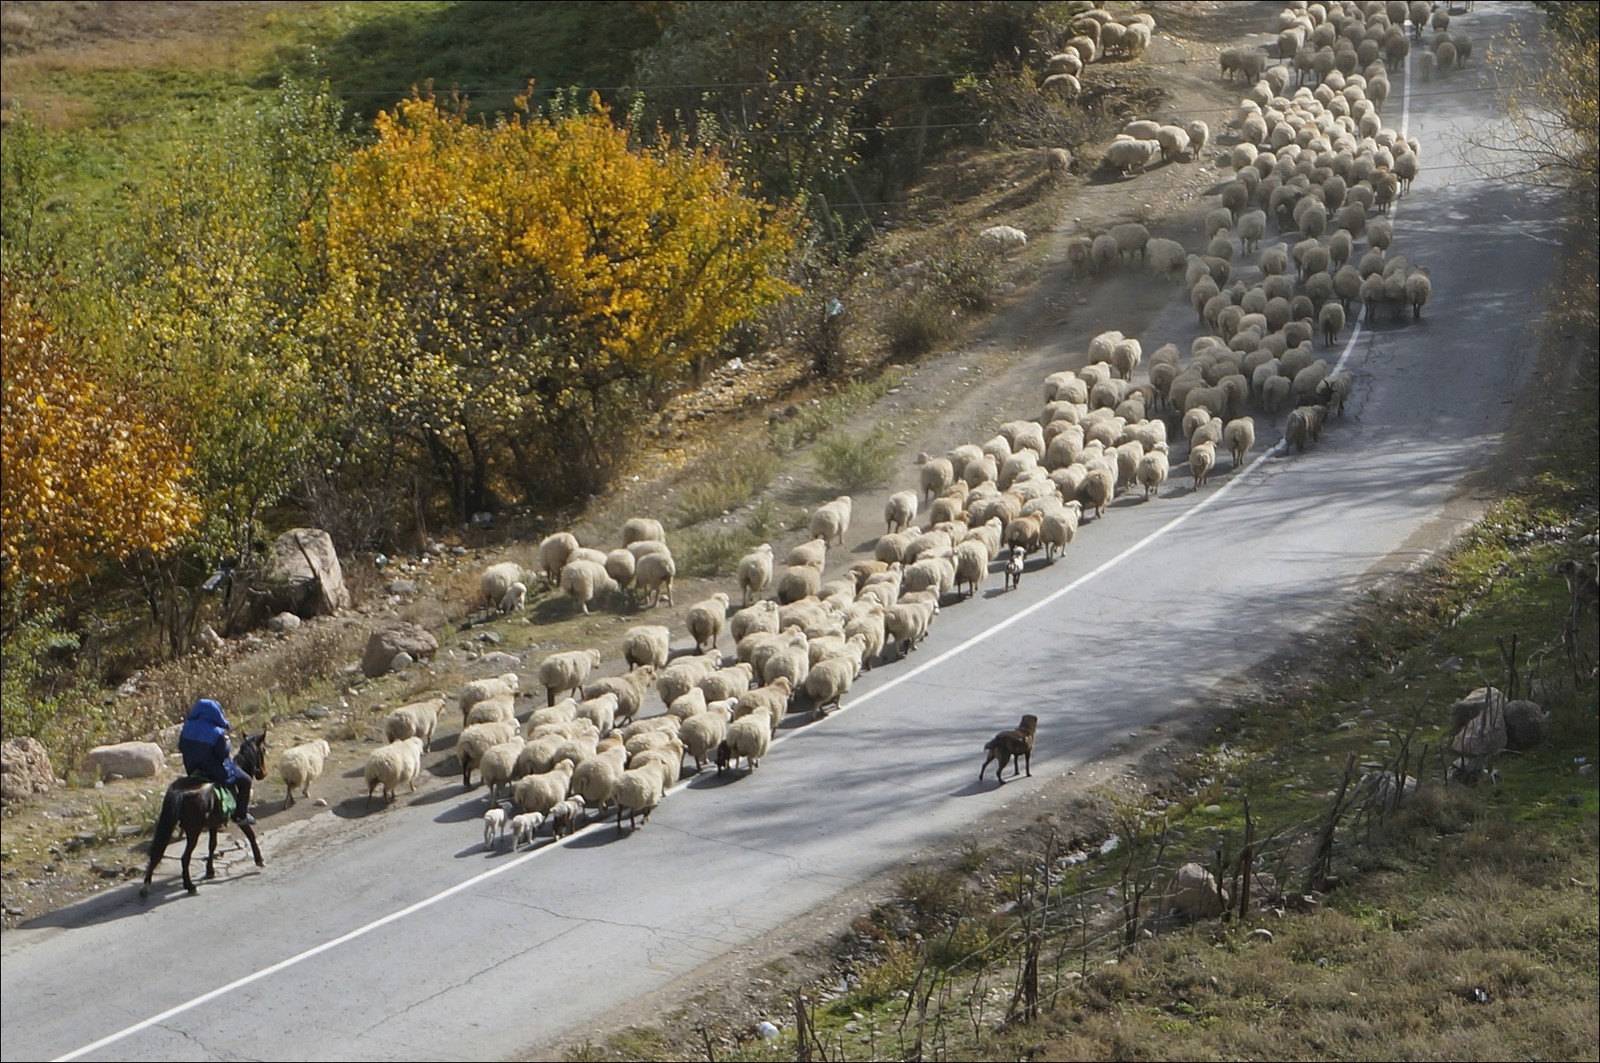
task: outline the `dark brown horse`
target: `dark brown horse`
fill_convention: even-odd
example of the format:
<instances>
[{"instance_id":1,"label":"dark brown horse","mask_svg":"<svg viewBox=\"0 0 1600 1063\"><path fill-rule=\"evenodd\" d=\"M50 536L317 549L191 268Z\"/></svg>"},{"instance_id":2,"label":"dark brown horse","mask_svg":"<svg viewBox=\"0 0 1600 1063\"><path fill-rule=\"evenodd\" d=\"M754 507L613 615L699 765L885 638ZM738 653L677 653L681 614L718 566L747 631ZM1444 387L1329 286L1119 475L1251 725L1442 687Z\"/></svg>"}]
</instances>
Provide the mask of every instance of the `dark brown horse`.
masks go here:
<instances>
[{"instance_id":1,"label":"dark brown horse","mask_svg":"<svg viewBox=\"0 0 1600 1063\"><path fill-rule=\"evenodd\" d=\"M205 880L213 879L218 832L225 822L223 807L215 784L205 778L185 776L176 780L169 786L156 827L141 897L148 897L153 873L171 841L175 830L181 826L187 838L182 857L182 876L185 889L191 894L198 892L190 873L190 861L202 831L209 831L209 848L206 860ZM264 780L266 771L266 731L245 738L235 759L238 768L256 781ZM253 828L245 823L237 823L250 844L256 865L264 868L264 861Z\"/></svg>"}]
</instances>

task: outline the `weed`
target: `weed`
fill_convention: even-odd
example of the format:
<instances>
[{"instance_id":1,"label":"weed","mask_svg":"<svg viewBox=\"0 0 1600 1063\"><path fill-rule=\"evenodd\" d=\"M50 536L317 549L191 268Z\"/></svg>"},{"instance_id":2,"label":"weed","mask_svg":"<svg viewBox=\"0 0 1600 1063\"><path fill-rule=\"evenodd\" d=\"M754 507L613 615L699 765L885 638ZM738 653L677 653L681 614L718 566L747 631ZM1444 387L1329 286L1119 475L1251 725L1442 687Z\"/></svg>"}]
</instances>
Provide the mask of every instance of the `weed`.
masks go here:
<instances>
[{"instance_id":1,"label":"weed","mask_svg":"<svg viewBox=\"0 0 1600 1063\"><path fill-rule=\"evenodd\" d=\"M894 469L896 454L891 435L886 426L881 425L865 436L857 436L844 432L836 432L820 440L817 446L815 460L818 474L825 486L841 493L850 493L879 486L888 480Z\"/></svg>"},{"instance_id":2,"label":"weed","mask_svg":"<svg viewBox=\"0 0 1600 1063\"><path fill-rule=\"evenodd\" d=\"M855 382L826 397L814 400L790 419L774 423L770 431L772 445L780 453L790 452L814 440L858 411L870 405L900 383L899 373L890 370L869 381Z\"/></svg>"},{"instance_id":3,"label":"weed","mask_svg":"<svg viewBox=\"0 0 1600 1063\"><path fill-rule=\"evenodd\" d=\"M680 575L710 578L726 575L734 570L742 556L759 542L747 530L726 531L684 531L675 536L674 557Z\"/></svg>"},{"instance_id":4,"label":"weed","mask_svg":"<svg viewBox=\"0 0 1600 1063\"><path fill-rule=\"evenodd\" d=\"M781 459L770 451L759 447L729 448L699 465L682 488L676 518L679 527L686 527L721 516L747 503L770 483L781 465Z\"/></svg>"},{"instance_id":5,"label":"weed","mask_svg":"<svg viewBox=\"0 0 1600 1063\"><path fill-rule=\"evenodd\" d=\"M109 842L116 839L121 818L118 809L109 801L102 797L96 800L93 811L95 815L97 827L96 834L100 841Z\"/></svg>"}]
</instances>

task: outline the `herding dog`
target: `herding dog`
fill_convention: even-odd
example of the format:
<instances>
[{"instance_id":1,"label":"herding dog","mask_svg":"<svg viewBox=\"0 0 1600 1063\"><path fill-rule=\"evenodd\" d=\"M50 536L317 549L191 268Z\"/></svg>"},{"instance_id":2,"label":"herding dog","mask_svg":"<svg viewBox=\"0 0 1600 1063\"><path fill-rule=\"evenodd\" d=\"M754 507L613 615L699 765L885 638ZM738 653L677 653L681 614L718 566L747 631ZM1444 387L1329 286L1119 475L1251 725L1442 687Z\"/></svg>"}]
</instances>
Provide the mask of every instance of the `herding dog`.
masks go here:
<instances>
[{"instance_id":1,"label":"herding dog","mask_svg":"<svg viewBox=\"0 0 1600 1063\"><path fill-rule=\"evenodd\" d=\"M1005 590L1015 589L1019 586L1025 559L1025 550L1020 546L1013 546L1009 557L1006 562L1004 570Z\"/></svg>"},{"instance_id":2,"label":"herding dog","mask_svg":"<svg viewBox=\"0 0 1600 1063\"><path fill-rule=\"evenodd\" d=\"M997 762L996 781L1003 786L1002 772L1005 764L1009 759L1013 766L1013 778L1018 774L1021 763L1026 762L1026 774L1031 778L1031 753L1037 729L1037 717L1031 713L1023 716L1017 728L1000 732L985 745L986 758L980 770L979 781L983 780L989 762Z\"/></svg>"}]
</instances>

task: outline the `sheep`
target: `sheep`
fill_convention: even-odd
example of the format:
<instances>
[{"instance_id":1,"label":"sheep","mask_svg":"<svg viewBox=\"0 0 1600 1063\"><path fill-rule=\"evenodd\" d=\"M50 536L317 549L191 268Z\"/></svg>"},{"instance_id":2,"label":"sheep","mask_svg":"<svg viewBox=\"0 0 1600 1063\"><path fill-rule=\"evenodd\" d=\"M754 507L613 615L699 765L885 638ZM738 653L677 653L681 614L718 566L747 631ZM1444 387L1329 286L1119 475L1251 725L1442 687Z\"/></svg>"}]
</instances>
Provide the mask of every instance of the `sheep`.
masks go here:
<instances>
[{"instance_id":1,"label":"sheep","mask_svg":"<svg viewBox=\"0 0 1600 1063\"><path fill-rule=\"evenodd\" d=\"M1093 239L1086 236L1076 236L1069 239L1066 246L1066 258L1071 267L1073 279L1080 279L1093 270Z\"/></svg>"},{"instance_id":2,"label":"sheep","mask_svg":"<svg viewBox=\"0 0 1600 1063\"><path fill-rule=\"evenodd\" d=\"M1154 140L1116 139L1108 147L1105 158L1106 164L1125 176L1135 171L1142 174L1160 154L1160 144Z\"/></svg>"},{"instance_id":3,"label":"sheep","mask_svg":"<svg viewBox=\"0 0 1600 1063\"><path fill-rule=\"evenodd\" d=\"M1190 149L1190 138L1183 127L1173 125L1159 126L1156 138L1163 161L1170 162L1180 155L1188 153Z\"/></svg>"},{"instance_id":4,"label":"sheep","mask_svg":"<svg viewBox=\"0 0 1600 1063\"><path fill-rule=\"evenodd\" d=\"M1147 227L1139 223L1130 222L1116 225L1109 230L1109 234L1118 244L1119 261L1123 258L1131 259L1137 253L1142 263L1145 259L1145 254L1150 235ZM1119 340L1121 335L1117 333Z\"/></svg>"},{"instance_id":5,"label":"sheep","mask_svg":"<svg viewBox=\"0 0 1600 1063\"><path fill-rule=\"evenodd\" d=\"M471 775L473 768L481 763L483 757L492 747L511 740L518 732L516 721L501 721L473 724L464 728L458 736L456 744L456 756L461 766L464 789L472 788Z\"/></svg>"},{"instance_id":6,"label":"sheep","mask_svg":"<svg viewBox=\"0 0 1600 1063\"><path fill-rule=\"evenodd\" d=\"M618 700L614 713L614 723L625 724L637 716L642 707L645 694L652 688L656 680L656 668L648 665L622 675L602 678L588 684L583 689L584 698L592 699L608 694L614 694Z\"/></svg>"},{"instance_id":7,"label":"sheep","mask_svg":"<svg viewBox=\"0 0 1600 1063\"><path fill-rule=\"evenodd\" d=\"M1188 262L1188 255L1182 244L1174 240L1162 238L1152 238L1146 245L1146 257L1152 269L1162 276L1175 279L1181 276Z\"/></svg>"},{"instance_id":8,"label":"sheep","mask_svg":"<svg viewBox=\"0 0 1600 1063\"><path fill-rule=\"evenodd\" d=\"M1249 417L1240 417L1228 422L1223 428L1223 439L1229 449L1233 459L1233 467L1237 468L1243 461L1244 457L1255 443L1255 431L1253 419Z\"/></svg>"},{"instance_id":9,"label":"sheep","mask_svg":"<svg viewBox=\"0 0 1600 1063\"><path fill-rule=\"evenodd\" d=\"M629 519L623 524L621 532L622 542L625 547L635 542L646 541L665 541L665 530L661 521L651 518L635 517Z\"/></svg>"},{"instance_id":10,"label":"sheep","mask_svg":"<svg viewBox=\"0 0 1600 1063\"><path fill-rule=\"evenodd\" d=\"M509 826L512 837L512 851L519 850L524 841L531 845L537 830L545 820L544 814L537 812L527 812L510 817ZM486 822L486 848L489 844L487 837L488 827Z\"/></svg>"},{"instance_id":11,"label":"sheep","mask_svg":"<svg viewBox=\"0 0 1600 1063\"><path fill-rule=\"evenodd\" d=\"M656 690L663 704L669 705L698 687L701 681L719 668L722 662L720 653L713 651L704 655L682 657L672 663L669 667L662 671L656 681Z\"/></svg>"},{"instance_id":12,"label":"sheep","mask_svg":"<svg viewBox=\"0 0 1600 1063\"><path fill-rule=\"evenodd\" d=\"M885 629L887 638L892 638L896 649L897 657L902 657L914 649L927 634L939 610L937 601L929 602L901 601L885 610Z\"/></svg>"},{"instance_id":13,"label":"sheep","mask_svg":"<svg viewBox=\"0 0 1600 1063\"><path fill-rule=\"evenodd\" d=\"M1326 417L1326 407L1318 405L1300 406L1290 413L1285 429L1285 443L1295 445L1297 452L1303 452L1305 445L1308 441L1315 442L1320 439L1320 432Z\"/></svg>"},{"instance_id":14,"label":"sheep","mask_svg":"<svg viewBox=\"0 0 1600 1063\"><path fill-rule=\"evenodd\" d=\"M499 675L471 681L458 692L457 701L462 712L464 721L469 710L478 703L492 698L513 695L520 689L520 677L514 672L506 672Z\"/></svg>"},{"instance_id":15,"label":"sheep","mask_svg":"<svg viewBox=\"0 0 1600 1063\"><path fill-rule=\"evenodd\" d=\"M483 843L485 848L491 848L498 839L503 837L512 818L512 806L508 802L495 804L487 810L483 818Z\"/></svg>"},{"instance_id":16,"label":"sheep","mask_svg":"<svg viewBox=\"0 0 1600 1063\"><path fill-rule=\"evenodd\" d=\"M1118 260L1118 253L1116 241L1108 234L1100 234L1093 238L1091 246L1091 261L1094 272L1099 273L1116 264Z\"/></svg>"},{"instance_id":17,"label":"sheep","mask_svg":"<svg viewBox=\"0 0 1600 1063\"><path fill-rule=\"evenodd\" d=\"M956 545L952 559L955 573L955 586L959 594L963 584L971 587L966 596L972 595L987 574L990 558L987 548L981 541L970 539Z\"/></svg>"},{"instance_id":18,"label":"sheep","mask_svg":"<svg viewBox=\"0 0 1600 1063\"><path fill-rule=\"evenodd\" d=\"M849 639L844 653L824 659L811 667L804 682L804 689L812 697L815 712L818 717L827 715L827 706L842 707L842 697L849 691L854 679L861 672L867 641L859 635Z\"/></svg>"},{"instance_id":19,"label":"sheep","mask_svg":"<svg viewBox=\"0 0 1600 1063\"><path fill-rule=\"evenodd\" d=\"M758 633L776 633L779 629L780 607L777 602L769 600L758 602L735 613L729 622L729 633L737 644L742 644L748 636Z\"/></svg>"},{"instance_id":20,"label":"sheep","mask_svg":"<svg viewBox=\"0 0 1600 1063\"><path fill-rule=\"evenodd\" d=\"M629 628L623 634L622 655L630 671L639 666L665 667L670 655L671 631L665 625L637 625Z\"/></svg>"},{"instance_id":21,"label":"sheep","mask_svg":"<svg viewBox=\"0 0 1600 1063\"><path fill-rule=\"evenodd\" d=\"M915 518L921 499L921 494L915 490L906 490L891 495L885 504L884 515L886 526L886 533L901 531L908 527Z\"/></svg>"},{"instance_id":22,"label":"sheep","mask_svg":"<svg viewBox=\"0 0 1600 1063\"><path fill-rule=\"evenodd\" d=\"M571 835L578 829L582 815L586 806L586 800L580 795L573 794L555 805L545 817L551 823L552 837L558 840L565 835Z\"/></svg>"},{"instance_id":23,"label":"sheep","mask_svg":"<svg viewBox=\"0 0 1600 1063\"><path fill-rule=\"evenodd\" d=\"M589 806L602 809L611 802L616 785L625 769L628 757L623 738L618 735L607 738L598 744L595 754L575 766L569 788L570 794L582 797Z\"/></svg>"},{"instance_id":24,"label":"sheep","mask_svg":"<svg viewBox=\"0 0 1600 1063\"><path fill-rule=\"evenodd\" d=\"M481 781L488 789L490 802L498 800L502 788L508 788L514 780L518 759L526 743L521 734L515 734L508 741L496 744L485 751L479 763Z\"/></svg>"},{"instance_id":25,"label":"sheep","mask_svg":"<svg viewBox=\"0 0 1600 1063\"><path fill-rule=\"evenodd\" d=\"M617 585L603 564L580 559L567 562L560 571L558 580L561 591L579 604L583 613L589 613L589 603L603 593L611 593L617 590Z\"/></svg>"},{"instance_id":26,"label":"sheep","mask_svg":"<svg viewBox=\"0 0 1600 1063\"><path fill-rule=\"evenodd\" d=\"M717 762L719 773L725 767L736 766L739 759L744 757L748 766L748 771L753 772L770 748L772 729L771 715L763 706L730 722L726 736L717 748Z\"/></svg>"},{"instance_id":27,"label":"sheep","mask_svg":"<svg viewBox=\"0 0 1600 1063\"><path fill-rule=\"evenodd\" d=\"M620 589L627 589L633 585L637 567L637 559L633 552L625 548L619 548L607 552L603 564L606 573Z\"/></svg>"},{"instance_id":28,"label":"sheep","mask_svg":"<svg viewBox=\"0 0 1600 1063\"><path fill-rule=\"evenodd\" d=\"M553 808L567 797L576 765L572 759L562 759L547 772L529 775L518 780L513 787L513 802L524 812L539 812L548 815Z\"/></svg>"},{"instance_id":29,"label":"sheep","mask_svg":"<svg viewBox=\"0 0 1600 1063\"><path fill-rule=\"evenodd\" d=\"M1431 296L1431 282L1428 269L1424 267L1418 267L1407 276L1404 283L1405 300L1412 306L1414 320L1420 320L1422 309Z\"/></svg>"},{"instance_id":30,"label":"sheep","mask_svg":"<svg viewBox=\"0 0 1600 1063\"><path fill-rule=\"evenodd\" d=\"M1189 458L1189 464L1196 488L1204 486L1211 470L1215 463L1216 453L1216 446L1214 442L1205 441L1191 447Z\"/></svg>"},{"instance_id":31,"label":"sheep","mask_svg":"<svg viewBox=\"0 0 1600 1063\"><path fill-rule=\"evenodd\" d=\"M430 751L432 738L437 726L438 715L443 706L443 698L436 698L427 701L412 703L401 707L390 713L385 722L386 742L400 741L415 735L422 738L424 751Z\"/></svg>"},{"instance_id":32,"label":"sheep","mask_svg":"<svg viewBox=\"0 0 1600 1063\"><path fill-rule=\"evenodd\" d=\"M702 653L715 648L725 628L730 596L725 592L719 592L691 606L686 616L686 625L698 651Z\"/></svg>"},{"instance_id":33,"label":"sheep","mask_svg":"<svg viewBox=\"0 0 1600 1063\"><path fill-rule=\"evenodd\" d=\"M1052 561L1056 552L1064 553L1075 537L1081 516L1082 506L1077 500L1072 500L1047 510L1041 515L1040 528L1040 540L1045 549L1047 562Z\"/></svg>"},{"instance_id":34,"label":"sheep","mask_svg":"<svg viewBox=\"0 0 1600 1063\"><path fill-rule=\"evenodd\" d=\"M1340 333L1345 325L1345 312L1341 303L1334 301L1324 303L1318 317L1318 326L1323 335L1326 346L1334 346Z\"/></svg>"},{"instance_id":35,"label":"sheep","mask_svg":"<svg viewBox=\"0 0 1600 1063\"><path fill-rule=\"evenodd\" d=\"M758 597L771 581L773 573L773 549L770 543L762 543L751 551L743 556L737 566L737 578L742 596L742 605L750 606L752 597Z\"/></svg>"},{"instance_id":36,"label":"sheep","mask_svg":"<svg viewBox=\"0 0 1600 1063\"><path fill-rule=\"evenodd\" d=\"M796 686L787 678L781 676L762 686L751 688L738 698L733 709L732 719L737 719L759 710L767 712L774 728L781 725Z\"/></svg>"},{"instance_id":37,"label":"sheep","mask_svg":"<svg viewBox=\"0 0 1600 1063\"><path fill-rule=\"evenodd\" d=\"M1210 138L1210 131L1207 122L1196 120L1187 124L1184 128L1189 137L1191 158L1198 159L1205 148Z\"/></svg>"},{"instance_id":38,"label":"sheep","mask_svg":"<svg viewBox=\"0 0 1600 1063\"><path fill-rule=\"evenodd\" d=\"M657 763L647 763L638 767L624 771L615 788L613 798L617 806L617 831L622 831L622 817L625 810L628 815L630 832L635 828L635 817L639 816L643 822L648 822L650 814L662 799L665 789L662 769Z\"/></svg>"},{"instance_id":39,"label":"sheep","mask_svg":"<svg viewBox=\"0 0 1600 1063\"><path fill-rule=\"evenodd\" d=\"M1144 487L1146 499L1159 494L1159 489L1166 481L1169 471L1169 460L1165 443L1158 445L1158 449L1149 450L1140 458L1135 470L1135 482Z\"/></svg>"},{"instance_id":40,"label":"sheep","mask_svg":"<svg viewBox=\"0 0 1600 1063\"><path fill-rule=\"evenodd\" d=\"M547 693L547 705L554 705L557 693L580 690L592 669L600 664L601 651L589 649L554 653L546 657L539 666L539 678Z\"/></svg>"},{"instance_id":41,"label":"sheep","mask_svg":"<svg viewBox=\"0 0 1600 1063\"><path fill-rule=\"evenodd\" d=\"M634 581L636 589L646 594L650 605L654 606L664 599L668 605L673 604L671 591L676 572L675 561L669 552L653 551L638 558Z\"/></svg>"},{"instance_id":42,"label":"sheep","mask_svg":"<svg viewBox=\"0 0 1600 1063\"><path fill-rule=\"evenodd\" d=\"M780 575L777 588L777 600L782 605L788 605L817 595L821 586L821 571L812 565L791 565L786 567Z\"/></svg>"},{"instance_id":43,"label":"sheep","mask_svg":"<svg viewBox=\"0 0 1600 1063\"><path fill-rule=\"evenodd\" d=\"M1331 375L1318 382L1315 394L1316 403L1324 406L1341 417L1343 408L1353 388L1354 374L1346 370Z\"/></svg>"},{"instance_id":44,"label":"sheep","mask_svg":"<svg viewBox=\"0 0 1600 1063\"><path fill-rule=\"evenodd\" d=\"M366 807L370 807L374 791L381 785L386 803L393 803L401 783L408 784L410 792L416 792L416 780L421 770L423 740L415 735L406 739L381 746L369 755L364 768L364 779L368 787Z\"/></svg>"},{"instance_id":45,"label":"sheep","mask_svg":"<svg viewBox=\"0 0 1600 1063\"><path fill-rule=\"evenodd\" d=\"M708 705L707 710L684 721L679 732L686 753L695 757L697 772L703 770L705 758L709 755L714 757L716 749L725 738L732 718L733 703L723 700L714 705Z\"/></svg>"},{"instance_id":46,"label":"sheep","mask_svg":"<svg viewBox=\"0 0 1600 1063\"><path fill-rule=\"evenodd\" d=\"M299 786L302 797L309 797L309 787L322 773L326 759L331 752L327 740L318 739L289 748L279 757L278 772L287 789L285 808L293 807L294 801L294 790Z\"/></svg>"},{"instance_id":47,"label":"sheep","mask_svg":"<svg viewBox=\"0 0 1600 1063\"><path fill-rule=\"evenodd\" d=\"M697 685L704 693L707 703L723 700L735 699L750 688L753 678L753 666L748 662L740 662L728 667L720 668L703 677Z\"/></svg>"},{"instance_id":48,"label":"sheep","mask_svg":"<svg viewBox=\"0 0 1600 1063\"><path fill-rule=\"evenodd\" d=\"M480 577L480 589L483 605L490 609L505 612L510 610L500 609L501 604L507 597L513 585L522 581L523 575L520 565L513 562L501 562L484 570Z\"/></svg>"},{"instance_id":49,"label":"sheep","mask_svg":"<svg viewBox=\"0 0 1600 1063\"><path fill-rule=\"evenodd\" d=\"M1067 73L1057 73L1048 75L1040 85L1040 95L1056 94L1068 101L1076 99L1082 94L1082 84L1077 76ZM1005 252L1022 247L1023 243L1011 244L1015 237L995 237L986 244L997 252ZM1013 234L1022 232L1008 226L998 226L994 229L1010 230ZM994 230L985 230L979 237L983 236Z\"/></svg>"},{"instance_id":50,"label":"sheep","mask_svg":"<svg viewBox=\"0 0 1600 1063\"><path fill-rule=\"evenodd\" d=\"M1027 243L1027 236L1021 229L1007 225L996 225L984 229L978 235L979 242L985 249L998 254L1009 254L1025 247ZM1070 78L1070 75L1057 75L1063 78Z\"/></svg>"},{"instance_id":51,"label":"sheep","mask_svg":"<svg viewBox=\"0 0 1600 1063\"><path fill-rule=\"evenodd\" d=\"M570 532L558 532L544 538L538 548L538 561L547 584L553 586L558 583L562 570L570 559L572 553L581 548L578 541Z\"/></svg>"},{"instance_id":52,"label":"sheep","mask_svg":"<svg viewBox=\"0 0 1600 1063\"><path fill-rule=\"evenodd\" d=\"M691 688L681 695L673 699L668 705L667 710L668 714L676 717L681 721L688 719L697 714L705 711L707 706L707 700L704 692L698 685Z\"/></svg>"},{"instance_id":53,"label":"sheep","mask_svg":"<svg viewBox=\"0 0 1600 1063\"><path fill-rule=\"evenodd\" d=\"M812 513L809 523L809 533L814 538L820 538L826 543L836 539L842 545L850 524L852 504L850 496L842 495L820 506Z\"/></svg>"},{"instance_id":54,"label":"sheep","mask_svg":"<svg viewBox=\"0 0 1600 1063\"><path fill-rule=\"evenodd\" d=\"M514 696L510 694L501 694L475 703L463 716L463 727L476 723L515 719L515 709Z\"/></svg>"}]
</instances>

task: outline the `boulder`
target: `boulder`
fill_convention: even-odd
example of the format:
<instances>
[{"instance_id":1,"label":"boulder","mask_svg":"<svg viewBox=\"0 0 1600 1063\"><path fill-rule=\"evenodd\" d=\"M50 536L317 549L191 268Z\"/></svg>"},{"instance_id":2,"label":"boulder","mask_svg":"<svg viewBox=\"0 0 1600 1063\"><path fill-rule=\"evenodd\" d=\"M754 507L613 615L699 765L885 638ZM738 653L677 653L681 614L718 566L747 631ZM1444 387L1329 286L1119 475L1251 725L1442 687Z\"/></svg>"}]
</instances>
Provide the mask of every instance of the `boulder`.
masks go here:
<instances>
[{"instance_id":1,"label":"boulder","mask_svg":"<svg viewBox=\"0 0 1600 1063\"><path fill-rule=\"evenodd\" d=\"M1175 912L1195 918L1205 918L1220 915L1228 901L1226 890L1220 891L1213 875L1198 863L1190 862L1181 866L1175 876L1168 899L1169 908Z\"/></svg>"},{"instance_id":2,"label":"boulder","mask_svg":"<svg viewBox=\"0 0 1600 1063\"><path fill-rule=\"evenodd\" d=\"M277 632L290 632L298 629L303 623L302 618L293 612L282 612L269 619L267 623L268 629Z\"/></svg>"},{"instance_id":3,"label":"boulder","mask_svg":"<svg viewBox=\"0 0 1600 1063\"><path fill-rule=\"evenodd\" d=\"M6 740L0 747L0 799L11 800L52 790L58 784L46 751L42 744L31 736Z\"/></svg>"},{"instance_id":4,"label":"boulder","mask_svg":"<svg viewBox=\"0 0 1600 1063\"><path fill-rule=\"evenodd\" d=\"M86 754L82 763L83 770L103 779L115 776L126 778L150 778L165 770L165 756L160 745L154 742L134 741L94 747Z\"/></svg>"},{"instance_id":5,"label":"boulder","mask_svg":"<svg viewBox=\"0 0 1600 1063\"><path fill-rule=\"evenodd\" d=\"M1508 748L1520 751L1536 748L1548 739L1550 731L1550 714L1546 712L1535 702L1527 700L1516 700L1506 704L1503 712Z\"/></svg>"},{"instance_id":6,"label":"boulder","mask_svg":"<svg viewBox=\"0 0 1600 1063\"><path fill-rule=\"evenodd\" d=\"M437 641L433 635L419 626L408 623L399 624L372 632L361 662L361 671L372 679L392 671L397 656L404 654L416 661L431 658L438 649Z\"/></svg>"},{"instance_id":7,"label":"boulder","mask_svg":"<svg viewBox=\"0 0 1600 1063\"><path fill-rule=\"evenodd\" d=\"M341 566L330 536L320 529L298 528L285 532L275 541L268 576L271 581L287 584L298 606L287 606L286 610L304 618L333 614L336 610L350 608L353 600L343 579Z\"/></svg>"}]
</instances>

